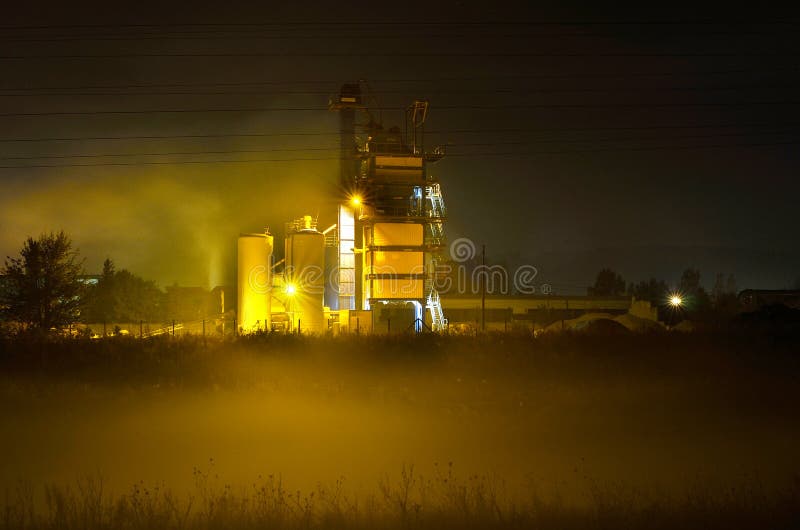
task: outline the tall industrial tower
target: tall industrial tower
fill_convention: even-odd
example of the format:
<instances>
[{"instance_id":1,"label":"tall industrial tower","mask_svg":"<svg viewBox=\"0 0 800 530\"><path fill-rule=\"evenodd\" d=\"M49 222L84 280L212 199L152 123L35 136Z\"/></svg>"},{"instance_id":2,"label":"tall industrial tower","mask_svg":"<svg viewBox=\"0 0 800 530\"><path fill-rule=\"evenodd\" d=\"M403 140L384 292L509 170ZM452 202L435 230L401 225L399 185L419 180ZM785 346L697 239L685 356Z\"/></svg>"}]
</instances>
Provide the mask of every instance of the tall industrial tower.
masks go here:
<instances>
[{"instance_id":1,"label":"tall industrial tower","mask_svg":"<svg viewBox=\"0 0 800 530\"><path fill-rule=\"evenodd\" d=\"M329 109L340 113L341 184L345 200L338 207L337 237L330 244L335 245L338 263L338 300L327 299L332 309L342 310L413 311L413 323L418 332L427 325L437 332L447 326L435 287L437 265L444 247L443 225L446 215L439 182L427 173L427 166L445 156L441 148L425 153L423 143L425 122L429 108L428 100L416 100L405 111L405 131L395 127L386 130L370 113L361 84L343 84L339 93L329 101Z\"/></svg>"}]
</instances>

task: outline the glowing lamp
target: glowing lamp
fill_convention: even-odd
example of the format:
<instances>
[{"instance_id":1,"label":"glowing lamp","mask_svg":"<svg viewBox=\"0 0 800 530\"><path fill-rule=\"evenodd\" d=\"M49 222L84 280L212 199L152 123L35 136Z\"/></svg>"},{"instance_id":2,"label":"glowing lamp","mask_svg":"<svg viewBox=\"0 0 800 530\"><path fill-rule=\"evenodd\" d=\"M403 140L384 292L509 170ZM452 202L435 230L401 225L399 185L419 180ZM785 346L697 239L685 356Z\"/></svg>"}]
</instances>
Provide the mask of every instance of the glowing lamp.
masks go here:
<instances>
[{"instance_id":1,"label":"glowing lamp","mask_svg":"<svg viewBox=\"0 0 800 530\"><path fill-rule=\"evenodd\" d=\"M290 296L294 295L296 292L296 286L293 284L287 284L285 287L285 293Z\"/></svg>"},{"instance_id":2,"label":"glowing lamp","mask_svg":"<svg viewBox=\"0 0 800 530\"><path fill-rule=\"evenodd\" d=\"M361 205L362 200L361 197L356 195L351 197L350 201L353 206L357 206Z\"/></svg>"},{"instance_id":3,"label":"glowing lamp","mask_svg":"<svg viewBox=\"0 0 800 530\"><path fill-rule=\"evenodd\" d=\"M683 301L681 297L677 295L674 295L670 297L670 304L674 307L678 307L682 305Z\"/></svg>"}]
</instances>

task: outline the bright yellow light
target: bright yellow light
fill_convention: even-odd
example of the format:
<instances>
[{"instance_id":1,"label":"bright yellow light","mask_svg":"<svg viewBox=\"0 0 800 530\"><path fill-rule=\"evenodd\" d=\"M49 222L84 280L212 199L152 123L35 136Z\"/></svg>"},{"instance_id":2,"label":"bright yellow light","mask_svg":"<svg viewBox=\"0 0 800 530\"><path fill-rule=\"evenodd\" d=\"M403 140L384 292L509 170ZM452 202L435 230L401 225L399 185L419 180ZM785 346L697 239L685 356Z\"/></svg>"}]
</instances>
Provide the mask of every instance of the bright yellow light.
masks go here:
<instances>
[{"instance_id":1,"label":"bright yellow light","mask_svg":"<svg viewBox=\"0 0 800 530\"><path fill-rule=\"evenodd\" d=\"M351 197L350 201L353 206L358 206L361 204L362 200L360 196L356 195Z\"/></svg>"},{"instance_id":2,"label":"bright yellow light","mask_svg":"<svg viewBox=\"0 0 800 530\"><path fill-rule=\"evenodd\" d=\"M286 284L285 289L285 293L290 296L294 295L296 292L296 287L295 285L290 283L291 284Z\"/></svg>"},{"instance_id":3,"label":"bright yellow light","mask_svg":"<svg viewBox=\"0 0 800 530\"><path fill-rule=\"evenodd\" d=\"M673 295L670 299L670 304L674 307L678 307L682 305L683 301L681 297L677 295Z\"/></svg>"}]
</instances>

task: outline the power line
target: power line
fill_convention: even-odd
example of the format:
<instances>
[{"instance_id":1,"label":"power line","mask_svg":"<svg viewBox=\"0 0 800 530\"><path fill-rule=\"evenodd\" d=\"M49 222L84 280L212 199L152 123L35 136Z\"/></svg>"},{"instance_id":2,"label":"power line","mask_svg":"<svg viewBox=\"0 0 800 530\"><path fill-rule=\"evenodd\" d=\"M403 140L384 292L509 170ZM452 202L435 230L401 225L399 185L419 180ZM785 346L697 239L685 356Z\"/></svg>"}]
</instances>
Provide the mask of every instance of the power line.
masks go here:
<instances>
[{"instance_id":1,"label":"power line","mask_svg":"<svg viewBox=\"0 0 800 530\"><path fill-rule=\"evenodd\" d=\"M283 132L281 133L232 133L210 134L180 135L147 135L123 136L70 137L30 138L0 138L0 142L46 142L69 141L98 141L152 139L199 139L222 138L255 137L273 137L296 136L317 136L338 135L341 133L335 132Z\"/></svg>"},{"instance_id":2,"label":"power line","mask_svg":"<svg viewBox=\"0 0 800 530\"><path fill-rule=\"evenodd\" d=\"M437 111L465 110L500 110L565 109L618 108L671 108L694 107L737 107L760 106L778 106L799 105L800 101L786 100L782 101L713 102L695 103L601 103L579 104L524 104L502 105L444 105L435 107ZM242 108L211 108L177 109L121 110L73 111L16 112L12 113L0 113L0 117L82 116L89 115L131 115L173 113L226 113L249 112L328 112L328 107L244 107ZM371 109L377 111L404 111L405 107L383 107Z\"/></svg>"},{"instance_id":3,"label":"power line","mask_svg":"<svg viewBox=\"0 0 800 530\"><path fill-rule=\"evenodd\" d=\"M2 156L0 160L27 160L50 159L92 158L117 157L152 156L214 155L223 154L261 154L275 152L336 151L340 150L340 146L331 146L329 147L314 147L231 150L160 152L118 153L88 154ZM697 135L675 135L667 138L615 137L584 139L541 139L525 141L493 142L465 142L449 144L446 147L498 147L556 143L583 143L606 142L635 141L658 141L678 139L689 139L754 136L754 133L724 133ZM775 131L758 133L760 135L788 135L800 133L800 131ZM464 155L458 152L459 156Z\"/></svg>"},{"instance_id":4,"label":"power line","mask_svg":"<svg viewBox=\"0 0 800 530\"><path fill-rule=\"evenodd\" d=\"M259 149L199 151L155 152L125 153L87 154L63 155L41 155L0 157L0 160L25 160L48 159L92 158L117 157L152 156L172 156L195 155L240 154L261 154L273 152L295 152L318 151L339 151L339 146L333 146L329 147L280 148L270 149Z\"/></svg>"},{"instance_id":5,"label":"power line","mask_svg":"<svg viewBox=\"0 0 800 530\"><path fill-rule=\"evenodd\" d=\"M715 86L644 87L572 88L508 88L452 90L437 90L427 91L425 95L476 95L550 93L624 93L645 91L650 92L688 92L721 91L752 89L770 90L795 89L800 85L764 85L750 84L749 85ZM274 95L309 96L330 95L330 91L272 90L227 91L163 91L141 92L51 92L29 93L5 93L0 88L0 97L85 96L155 96L178 95L259 95L265 96ZM408 94L408 90L374 90L369 92L370 95L401 95Z\"/></svg>"},{"instance_id":6,"label":"power line","mask_svg":"<svg viewBox=\"0 0 800 530\"><path fill-rule=\"evenodd\" d=\"M741 69L677 71L609 73L592 74L588 73L566 74L524 74L473 76L450 76L431 78L382 78L368 80L374 83L428 83L538 79L616 79L662 77L678 77L683 76L776 73L789 72L800 73L800 67L778 68L769 68ZM141 84L51 86L41 87L24 86L8 87L0 87L0 91L31 90L79 90L102 89L127 89L150 88L241 86L282 85L304 85L315 84L338 87L341 83L341 79L330 80L274 80L235 82L193 83L163 83Z\"/></svg>"},{"instance_id":7,"label":"power line","mask_svg":"<svg viewBox=\"0 0 800 530\"><path fill-rule=\"evenodd\" d=\"M533 33L529 31L522 33L493 33L473 31L466 33L432 33L428 31L412 33L399 33L393 34L369 32L360 34L349 31L344 35L341 31L312 34L298 34L296 30L285 34L273 34L253 33L264 29L251 29L249 34L243 34L241 29L234 34L229 30L169 31L169 33L91 34L73 34L38 36L34 34L28 35L13 35L0 38L1 42L41 42L46 43L59 42L110 41L153 41L176 40L312 40L406 40L411 34L426 39L456 39L467 38L471 40L476 38L495 39L520 39L566 37L575 37L596 38L597 34L584 31ZM709 31L705 28L698 28L694 31L676 31L670 27L668 35L673 36L750 36L768 36L772 37L787 33L797 33L798 28L782 27L764 31L745 30L733 31ZM638 28L617 28L614 33L626 32L639 34L643 31ZM646 31L652 32L654 28L648 27Z\"/></svg>"},{"instance_id":8,"label":"power line","mask_svg":"<svg viewBox=\"0 0 800 530\"><path fill-rule=\"evenodd\" d=\"M0 160L27 160L50 159L91 158L118 157L151 156L172 156L195 155L242 154L262 154L272 152L295 152L318 151L337 151L340 149L337 145L325 148L317 147L291 148L259 149L229 150L199 151L155 152L88 154L60 155L6 156L0 157Z\"/></svg>"},{"instance_id":9,"label":"power line","mask_svg":"<svg viewBox=\"0 0 800 530\"><path fill-rule=\"evenodd\" d=\"M471 27L480 26L557 26L561 25L580 26L621 26L662 25L666 26L683 25L699 25L703 26L714 25L749 26L755 25L784 26L799 24L800 20L782 19L761 20L748 18L739 20L735 19L722 20L710 19L672 19L586 20L572 19L545 21L496 20L472 21L461 21L453 20L441 21L397 20L389 22L384 20L364 21L335 21L329 20L317 22L312 21L228 22L157 23L83 24L1 25L0 30L47 29L137 28L192 27L231 27L235 28L250 27L338 27L345 26L360 27L423 26L427 27L436 26L446 27L459 26Z\"/></svg>"},{"instance_id":10,"label":"power line","mask_svg":"<svg viewBox=\"0 0 800 530\"><path fill-rule=\"evenodd\" d=\"M534 134L545 132L567 132L620 131L640 131L663 130L743 128L778 127L800 127L800 123L745 123L737 122L725 124L701 124L650 126L569 127L531 128L490 128L426 130L426 134L458 134L491 133ZM110 141L176 139L238 138L329 136L337 136L341 133L337 131L299 131L297 132L263 133L228 133L206 134L164 135L101 136L65 137L31 138L0 138L0 143L21 142L95 141Z\"/></svg>"},{"instance_id":11,"label":"power line","mask_svg":"<svg viewBox=\"0 0 800 530\"><path fill-rule=\"evenodd\" d=\"M646 53L629 52L625 53L583 52L493 52L485 51L463 52L379 52L358 50L347 52L298 52L294 51L274 52L239 52L147 53L143 52L107 54L44 54L22 55L0 55L0 60L59 59L113 59L136 58L276 58L303 57L382 57L441 58L446 57L481 58L502 58L506 57L547 58L675 58L708 57L714 58L729 57L797 57L800 52L780 51L700 52Z\"/></svg>"},{"instance_id":12,"label":"power line","mask_svg":"<svg viewBox=\"0 0 800 530\"><path fill-rule=\"evenodd\" d=\"M491 156L532 156L544 154L598 153L609 152L644 151L676 151L701 149L716 149L750 147L781 146L796 145L800 144L800 141L788 141L784 142L746 143L732 144L669 146L645 146L604 148L596 149L562 150L525 152L515 152L511 151L503 152L486 153L452 154L447 156L461 156L468 157Z\"/></svg>"},{"instance_id":13,"label":"power line","mask_svg":"<svg viewBox=\"0 0 800 530\"><path fill-rule=\"evenodd\" d=\"M611 148L515 152L463 153L447 155L451 157L509 157L507 158L534 156L552 154L572 154L635 151L659 151L663 150L672 151L733 148L797 145L797 141L790 142L748 143L730 144L679 146L623 147ZM110 162L83 164L41 164L0 166L0 169L25 169L48 168L83 167L128 166L167 165L206 165L234 163L296 162L301 161L330 161L339 160L339 157L305 157L301 158L287 158L249 159L200 161L196 160L163 161L125 162Z\"/></svg>"}]
</instances>

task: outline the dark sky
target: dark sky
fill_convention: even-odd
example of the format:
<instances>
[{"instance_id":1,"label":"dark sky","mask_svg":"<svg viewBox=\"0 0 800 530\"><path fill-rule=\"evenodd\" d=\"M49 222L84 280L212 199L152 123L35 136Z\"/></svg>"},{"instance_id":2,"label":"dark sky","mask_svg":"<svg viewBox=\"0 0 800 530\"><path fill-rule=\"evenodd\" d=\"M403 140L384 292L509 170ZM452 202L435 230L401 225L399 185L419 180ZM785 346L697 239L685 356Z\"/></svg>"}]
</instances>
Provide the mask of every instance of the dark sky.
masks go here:
<instances>
[{"instance_id":1,"label":"dark sky","mask_svg":"<svg viewBox=\"0 0 800 530\"><path fill-rule=\"evenodd\" d=\"M614 266L632 281L655 275L673 281L687 265L700 267L708 283L716 272L736 273L741 287L785 287L800 277L797 237L797 143L800 127L799 17L766 10L720 20L704 13L654 9L613 12L445 2L418 10L401 4L305 3L219 4L208 7L119 6L79 7L65 3L12 8L3 16L0 57L0 180L0 254L15 254L26 236L63 228L73 236L92 271L106 258L162 284L207 285L230 283L236 234L271 227L279 236L284 222L306 213L320 215L320 225L334 220L337 116L325 110L328 97L344 82L367 79L386 126L403 123L400 109L419 96L431 101L425 145L447 144L449 156L430 169L442 181L449 212L448 235L483 242L495 261L532 263L562 293L581 289L601 266Z\"/></svg>"}]
</instances>

